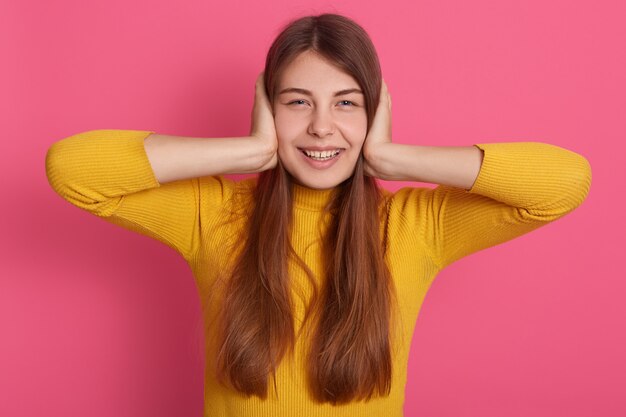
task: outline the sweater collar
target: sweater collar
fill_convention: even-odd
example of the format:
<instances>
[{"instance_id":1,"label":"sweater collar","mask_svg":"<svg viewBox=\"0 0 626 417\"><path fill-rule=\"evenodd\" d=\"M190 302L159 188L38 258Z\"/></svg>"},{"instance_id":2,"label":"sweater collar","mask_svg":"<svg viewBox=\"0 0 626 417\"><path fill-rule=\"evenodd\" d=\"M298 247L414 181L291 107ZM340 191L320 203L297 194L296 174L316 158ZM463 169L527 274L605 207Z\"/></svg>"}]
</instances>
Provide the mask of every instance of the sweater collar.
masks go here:
<instances>
[{"instance_id":1,"label":"sweater collar","mask_svg":"<svg viewBox=\"0 0 626 417\"><path fill-rule=\"evenodd\" d=\"M307 187L293 182L292 185L293 201L294 207L315 211L322 211L333 195L333 194L337 189L337 187L333 188L320 190Z\"/></svg>"}]
</instances>

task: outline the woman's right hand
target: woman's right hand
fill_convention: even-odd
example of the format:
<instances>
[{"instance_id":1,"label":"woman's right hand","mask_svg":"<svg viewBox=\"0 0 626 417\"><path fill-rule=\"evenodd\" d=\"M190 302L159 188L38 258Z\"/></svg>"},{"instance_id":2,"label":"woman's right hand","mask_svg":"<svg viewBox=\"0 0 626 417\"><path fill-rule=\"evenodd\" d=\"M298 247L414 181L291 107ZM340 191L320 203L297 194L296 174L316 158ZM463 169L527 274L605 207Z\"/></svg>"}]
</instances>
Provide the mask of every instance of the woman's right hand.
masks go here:
<instances>
[{"instance_id":1,"label":"woman's right hand","mask_svg":"<svg viewBox=\"0 0 626 417\"><path fill-rule=\"evenodd\" d=\"M267 157L262 162L259 172L274 168L278 160L278 143L272 108L266 93L264 85L264 72L261 72L257 78L255 88L255 97L252 115L252 123L250 136L262 142L265 148Z\"/></svg>"}]
</instances>

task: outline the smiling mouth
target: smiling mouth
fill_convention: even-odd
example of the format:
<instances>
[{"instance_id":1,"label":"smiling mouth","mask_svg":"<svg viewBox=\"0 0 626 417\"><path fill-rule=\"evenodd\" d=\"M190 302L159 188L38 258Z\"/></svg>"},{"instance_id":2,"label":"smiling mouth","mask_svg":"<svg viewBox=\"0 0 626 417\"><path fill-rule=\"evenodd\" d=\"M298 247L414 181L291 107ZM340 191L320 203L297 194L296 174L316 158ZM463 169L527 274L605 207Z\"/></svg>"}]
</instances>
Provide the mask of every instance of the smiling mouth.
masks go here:
<instances>
[{"instance_id":1,"label":"smiling mouth","mask_svg":"<svg viewBox=\"0 0 626 417\"><path fill-rule=\"evenodd\" d=\"M345 150L342 148L338 148L334 150L322 151L311 151L300 148L298 148L301 152L311 159L319 161L324 161L332 159Z\"/></svg>"}]
</instances>

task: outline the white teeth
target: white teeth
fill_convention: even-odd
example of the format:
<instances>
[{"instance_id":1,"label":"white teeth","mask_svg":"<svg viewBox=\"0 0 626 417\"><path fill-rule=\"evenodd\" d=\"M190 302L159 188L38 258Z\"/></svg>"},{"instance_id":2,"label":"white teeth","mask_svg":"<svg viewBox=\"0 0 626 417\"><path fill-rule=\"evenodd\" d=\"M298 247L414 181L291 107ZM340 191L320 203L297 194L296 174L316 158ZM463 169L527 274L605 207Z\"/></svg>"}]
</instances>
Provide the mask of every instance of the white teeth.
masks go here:
<instances>
[{"instance_id":1,"label":"white teeth","mask_svg":"<svg viewBox=\"0 0 626 417\"><path fill-rule=\"evenodd\" d=\"M335 156L340 152L340 149L337 149L333 151L315 151L303 150L306 155L312 158L317 159L330 159Z\"/></svg>"}]
</instances>

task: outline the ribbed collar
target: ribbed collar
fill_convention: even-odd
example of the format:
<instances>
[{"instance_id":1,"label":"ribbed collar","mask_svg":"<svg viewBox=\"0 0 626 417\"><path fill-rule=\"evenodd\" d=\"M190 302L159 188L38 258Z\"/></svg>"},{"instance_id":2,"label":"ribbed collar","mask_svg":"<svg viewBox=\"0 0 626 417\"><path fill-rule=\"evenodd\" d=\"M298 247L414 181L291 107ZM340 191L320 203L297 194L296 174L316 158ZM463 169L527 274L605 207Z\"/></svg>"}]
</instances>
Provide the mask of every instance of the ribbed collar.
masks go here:
<instances>
[{"instance_id":1,"label":"ribbed collar","mask_svg":"<svg viewBox=\"0 0 626 417\"><path fill-rule=\"evenodd\" d=\"M323 209L329 201L333 194L338 189L337 187L329 189L319 190L300 185L294 182L292 183L293 201L294 207L300 208L313 211L322 211Z\"/></svg>"}]
</instances>

